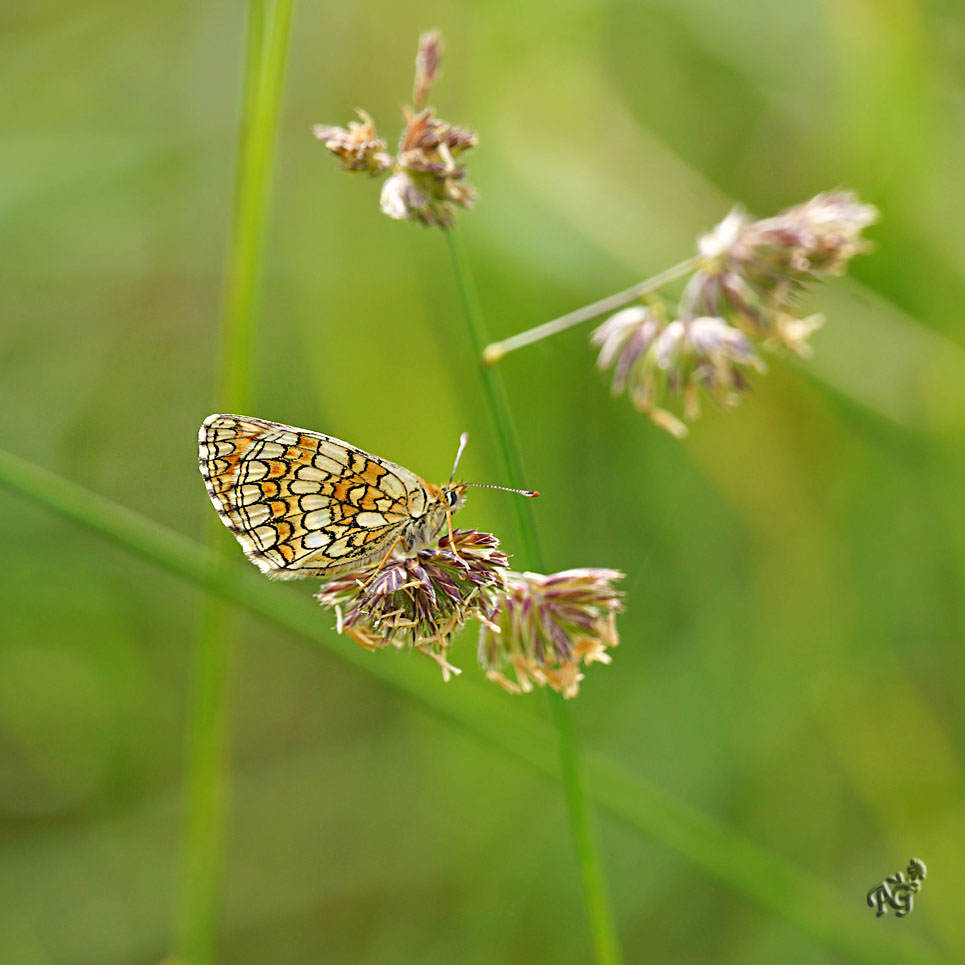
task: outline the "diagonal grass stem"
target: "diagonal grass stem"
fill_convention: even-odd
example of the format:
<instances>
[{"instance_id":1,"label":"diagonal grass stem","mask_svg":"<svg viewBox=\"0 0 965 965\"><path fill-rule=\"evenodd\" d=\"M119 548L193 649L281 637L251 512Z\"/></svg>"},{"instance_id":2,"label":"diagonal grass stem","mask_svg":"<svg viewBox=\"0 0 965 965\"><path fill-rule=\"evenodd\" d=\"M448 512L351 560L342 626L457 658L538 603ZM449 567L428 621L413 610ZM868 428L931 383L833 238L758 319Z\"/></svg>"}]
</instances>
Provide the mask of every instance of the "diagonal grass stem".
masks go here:
<instances>
[{"instance_id":1,"label":"diagonal grass stem","mask_svg":"<svg viewBox=\"0 0 965 965\"><path fill-rule=\"evenodd\" d=\"M487 344L479 350L485 366L493 366L508 353L547 338L628 304L649 294L696 269L700 264L701 256L694 256L671 267L627 289L503 340Z\"/></svg>"}]
</instances>

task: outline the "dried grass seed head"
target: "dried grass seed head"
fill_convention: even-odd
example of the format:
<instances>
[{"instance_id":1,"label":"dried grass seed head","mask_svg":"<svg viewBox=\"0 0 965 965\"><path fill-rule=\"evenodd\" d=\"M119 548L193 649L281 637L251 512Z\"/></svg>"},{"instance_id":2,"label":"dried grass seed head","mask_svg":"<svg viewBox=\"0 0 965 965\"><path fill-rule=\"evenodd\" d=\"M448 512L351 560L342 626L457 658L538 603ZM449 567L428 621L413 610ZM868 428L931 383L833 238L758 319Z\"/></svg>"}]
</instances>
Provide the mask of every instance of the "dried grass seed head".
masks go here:
<instances>
[{"instance_id":1,"label":"dried grass seed head","mask_svg":"<svg viewBox=\"0 0 965 965\"><path fill-rule=\"evenodd\" d=\"M436 118L433 107L417 112L406 110L406 125L401 137L394 178L400 178L400 187L392 189L388 205L385 190L382 199L382 210L391 217L416 221L428 226L451 227L458 207L471 208L476 200L476 191L465 183L466 167L457 160L461 154L477 145L478 139L474 132ZM401 186L401 179L406 180L404 191Z\"/></svg>"},{"instance_id":2,"label":"dried grass seed head","mask_svg":"<svg viewBox=\"0 0 965 965\"><path fill-rule=\"evenodd\" d=\"M843 273L850 259L870 247L860 233L879 216L875 207L861 203L853 192L835 191L822 194L767 219L753 220L737 207L712 231L698 240L698 250L704 261L688 284L681 301L681 317L720 316L757 338L771 337L800 354L804 346L799 328L787 339L787 318L794 318L796 298L807 284L825 277Z\"/></svg>"},{"instance_id":3,"label":"dried grass seed head","mask_svg":"<svg viewBox=\"0 0 965 965\"><path fill-rule=\"evenodd\" d=\"M488 677L513 693L528 692L535 686L549 686L566 697L576 697L583 676L580 668L593 662L610 663L609 649L619 644L614 615L622 609L621 594L613 584L624 576L617 570L584 568L547 575L532 573L508 573L497 614L480 629L479 660Z\"/></svg>"},{"instance_id":4,"label":"dried grass seed head","mask_svg":"<svg viewBox=\"0 0 965 965\"><path fill-rule=\"evenodd\" d=\"M678 437L687 434L686 424L662 405L666 396L682 398L685 417L690 420L699 414L699 389L707 390L721 406L731 406L748 387L747 373L751 370L761 371L765 367L746 336L720 318L702 317L665 323L651 307L635 306L617 313L597 328L591 337L592 342L600 347L597 363L599 369L613 368L612 390L615 395L625 391L636 408Z\"/></svg>"},{"instance_id":5,"label":"dried grass seed head","mask_svg":"<svg viewBox=\"0 0 965 965\"><path fill-rule=\"evenodd\" d=\"M479 143L476 133L437 117L434 108L424 105L432 85L439 76L442 47L439 31L429 31L420 37L413 90L413 106L403 110L405 124L396 156L387 154L385 141L376 136L374 124L367 113L358 111L363 123L351 122L348 129L319 125L313 129L316 136L340 159L345 170L376 175L391 171L382 188L380 203L383 213L394 219L414 221L426 226L451 227L458 209L472 209L477 197L476 190L466 183L467 170L460 157Z\"/></svg>"},{"instance_id":6,"label":"dried grass seed head","mask_svg":"<svg viewBox=\"0 0 965 965\"><path fill-rule=\"evenodd\" d=\"M421 109L424 105L431 87L439 75L439 69L443 50L441 36L438 30L434 29L423 33L420 37L415 63L416 67L413 88L413 103L417 109Z\"/></svg>"},{"instance_id":7,"label":"dried grass seed head","mask_svg":"<svg viewBox=\"0 0 965 965\"><path fill-rule=\"evenodd\" d=\"M693 420L699 413L698 388L706 389L722 407L733 406L750 385L745 374L750 370L763 371L764 364L754 351L747 336L718 317L697 317L686 321L676 320L666 327L652 347L657 368L664 374L668 391L683 394L686 419Z\"/></svg>"},{"instance_id":8,"label":"dried grass seed head","mask_svg":"<svg viewBox=\"0 0 965 965\"><path fill-rule=\"evenodd\" d=\"M357 111L362 121L350 121L347 129L336 126L316 125L312 128L314 136L321 141L328 150L340 159L345 170L352 172L364 172L374 177L392 166L393 159L386 151L386 142L377 136L373 120L366 112L360 109Z\"/></svg>"},{"instance_id":9,"label":"dried grass seed head","mask_svg":"<svg viewBox=\"0 0 965 965\"><path fill-rule=\"evenodd\" d=\"M869 246L860 236L863 229L878 218L875 207L861 203L853 192L838 191L821 194L774 217L755 221L739 208L733 209L715 229L698 240L700 263L682 293L677 319L668 323L662 302L626 308L609 318L592 333L591 342L599 347L598 369L613 369L612 388L615 395L626 391L634 406L679 438L688 434L685 422L663 406L665 397L682 397L684 419L693 420L699 413L700 389L708 391L720 405L730 408L749 387L748 373L766 368L753 345L755 339L769 349L783 349L806 359L812 354L808 339L824 322L822 315L798 316L795 300L808 283L844 271L849 260Z\"/></svg>"},{"instance_id":10,"label":"dried grass seed head","mask_svg":"<svg viewBox=\"0 0 965 965\"><path fill-rule=\"evenodd\" d=\"M335 609L338 633L344 632L368 649L413 647L440 662L446 677L457 670L446 661L451 638L470 620L489 621L495 614L509 558L498 549L499 543L495 536L474 530L455 530L451 541L447 534L436 545L408 556L397 553L376 573L373 566L346 574L324 583L316 597L321 605Z\"/></svg>"}]
</instances>

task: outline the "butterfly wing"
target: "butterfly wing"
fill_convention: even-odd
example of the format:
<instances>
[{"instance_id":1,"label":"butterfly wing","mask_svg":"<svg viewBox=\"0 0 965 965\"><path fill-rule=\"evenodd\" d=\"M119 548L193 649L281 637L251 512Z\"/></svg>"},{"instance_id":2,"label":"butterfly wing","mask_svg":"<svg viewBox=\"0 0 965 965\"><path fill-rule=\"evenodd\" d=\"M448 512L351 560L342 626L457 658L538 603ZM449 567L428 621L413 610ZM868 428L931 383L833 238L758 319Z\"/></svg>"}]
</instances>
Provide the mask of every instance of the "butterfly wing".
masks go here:
<instances>
[{"instance_id":1,"label":"butterfly wing","mask_svg":"<svg viewBox=\"0 0 965 965\"><path fill-rule=\"evenodd\" d=\"M314 576L329 578L381 559L413 518L423 514L427 499L426 484L412 472L330 436L251 417L227 414L209 415L199 430L199 464L210 498L221 519L238 540L249 559L270 577L284 579Z\"/></svg>"}]
</instances>

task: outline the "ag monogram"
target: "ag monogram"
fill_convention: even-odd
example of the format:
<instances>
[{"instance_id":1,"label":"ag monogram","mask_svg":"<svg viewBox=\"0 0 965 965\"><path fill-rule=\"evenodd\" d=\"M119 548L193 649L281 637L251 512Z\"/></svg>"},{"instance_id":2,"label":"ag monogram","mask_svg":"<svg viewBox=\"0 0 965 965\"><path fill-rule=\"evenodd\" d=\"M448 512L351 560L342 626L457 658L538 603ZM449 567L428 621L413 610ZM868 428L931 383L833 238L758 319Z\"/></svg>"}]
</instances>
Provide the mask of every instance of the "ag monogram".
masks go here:
<instances>
[{"instance_id":1,"label":"ag monogram","mask_svg":"<svg viewBox=\"0 0 965 965\"><path fill-rule=\"evenodd\" d=\"M872 888L867 894L867 904L871 907L876 907L876 918L886 914L889 906L895 910L896 917L901 918L913 911L913 895L920 891L922 883L926 876L926 867L922 861L912 858L907 868L907 880L901 870L892 876L887 877L884 882Z\"/></svg>"}]
</instances>

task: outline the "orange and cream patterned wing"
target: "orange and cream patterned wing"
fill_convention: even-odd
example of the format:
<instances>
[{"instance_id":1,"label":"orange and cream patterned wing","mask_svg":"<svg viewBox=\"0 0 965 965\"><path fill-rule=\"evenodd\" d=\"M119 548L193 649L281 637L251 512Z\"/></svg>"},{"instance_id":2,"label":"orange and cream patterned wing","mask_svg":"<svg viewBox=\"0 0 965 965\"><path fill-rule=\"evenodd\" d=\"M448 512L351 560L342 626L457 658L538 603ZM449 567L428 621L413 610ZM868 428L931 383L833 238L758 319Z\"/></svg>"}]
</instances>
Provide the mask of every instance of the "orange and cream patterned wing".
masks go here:
<instances>
[{"instance_id":1,"label":"orange and cream patterned wing","mask_svg":"<svg viewBox=\"0 0 965 965\"><path fill-rule=\"evenodd\" d=\"M427 484L412 472L330 436L251 417L228 414L209 415L199 430L199 464L210 498L221 519L238 540L249 559L271 578L286 579L313 576L329 578L381 559L413 518L423 514L427 499Z\"/></svg>"}]
</instances>

